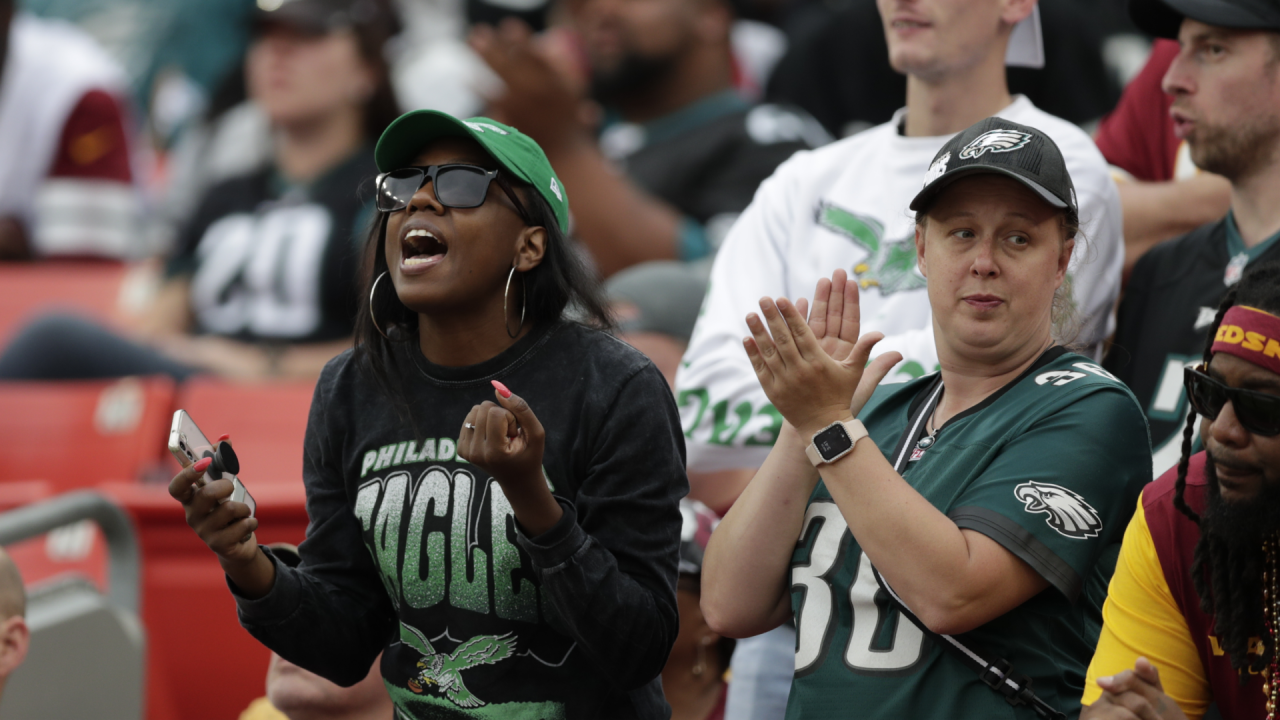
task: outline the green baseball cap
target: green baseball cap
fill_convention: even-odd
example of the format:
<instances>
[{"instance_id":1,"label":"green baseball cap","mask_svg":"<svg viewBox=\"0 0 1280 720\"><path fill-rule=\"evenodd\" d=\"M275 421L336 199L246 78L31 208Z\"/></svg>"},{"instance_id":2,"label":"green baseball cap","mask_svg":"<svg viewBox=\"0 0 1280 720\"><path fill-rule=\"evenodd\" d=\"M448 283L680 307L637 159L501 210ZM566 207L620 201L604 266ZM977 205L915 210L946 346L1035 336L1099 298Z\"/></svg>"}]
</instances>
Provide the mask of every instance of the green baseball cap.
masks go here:
<instances>
[{"instance_id":1,"label":"green baseball cap","mask_svg":"<svg viewBox=\"0 0 1280 720\"><path fill-rule=\"evenodd\" d=\"M410 165L431 141L446 137L464 137L476 141L508 172L536 189L552 209L562 232L568 233L569 217L567 193L542 149L534 140L514 128L485 117L475 117L463 120L440 111L420 110L404 114L391 123L382 134L375 148L375 162L380 172L387 172Z\"/></svg>"}]
</instances>

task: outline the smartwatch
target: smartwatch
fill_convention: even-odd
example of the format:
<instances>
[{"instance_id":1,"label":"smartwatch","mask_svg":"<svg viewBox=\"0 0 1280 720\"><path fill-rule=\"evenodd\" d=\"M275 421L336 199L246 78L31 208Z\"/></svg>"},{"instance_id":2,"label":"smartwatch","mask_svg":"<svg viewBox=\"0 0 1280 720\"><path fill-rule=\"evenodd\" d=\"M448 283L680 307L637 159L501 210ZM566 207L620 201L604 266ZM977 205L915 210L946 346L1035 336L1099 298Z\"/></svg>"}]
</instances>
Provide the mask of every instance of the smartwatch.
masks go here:
<instances>
[{"instance_id":1,"label":"smartwatch","mask_svg":"<svg viewBox=\"0 0 1280 720\"><path fill-rule=\"evenodd\" d=\"M852 451L859 440L868 436L868 432L863 424L856 418L840 422L835 422L814 434L811 442L805 449L807 457L814 466L819 466L836 461Z\"/></svg>"}]
</instances>

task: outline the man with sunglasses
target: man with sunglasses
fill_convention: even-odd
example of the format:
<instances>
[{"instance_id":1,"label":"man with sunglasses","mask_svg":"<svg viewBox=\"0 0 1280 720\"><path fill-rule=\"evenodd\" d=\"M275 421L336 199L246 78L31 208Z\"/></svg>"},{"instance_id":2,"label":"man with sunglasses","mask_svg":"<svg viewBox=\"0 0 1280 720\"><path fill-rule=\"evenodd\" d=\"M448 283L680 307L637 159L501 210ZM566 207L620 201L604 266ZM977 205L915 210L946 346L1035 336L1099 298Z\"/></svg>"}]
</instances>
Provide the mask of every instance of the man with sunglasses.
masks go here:
<instances>
[{"instance_id":1,"label":"man with sunglasses","mask_svg":"<svg viewBox=\"0 0 1280 720\"><path fill-rule=\"evenodd\" d=\"M1276 718L1277 625L1280 619L1280 425L1280 262L1252 266L1219 307L1202 364L1184 371L1184 384L1191 403L1179 464L1146 488L1128 527L1103 611L1104 625L1086 680L1081 720L1200 718L1213 703L1224 718ZM1192 428L1198 416L1205 451L1192 455Z\"/></svg>"}]
</instances>

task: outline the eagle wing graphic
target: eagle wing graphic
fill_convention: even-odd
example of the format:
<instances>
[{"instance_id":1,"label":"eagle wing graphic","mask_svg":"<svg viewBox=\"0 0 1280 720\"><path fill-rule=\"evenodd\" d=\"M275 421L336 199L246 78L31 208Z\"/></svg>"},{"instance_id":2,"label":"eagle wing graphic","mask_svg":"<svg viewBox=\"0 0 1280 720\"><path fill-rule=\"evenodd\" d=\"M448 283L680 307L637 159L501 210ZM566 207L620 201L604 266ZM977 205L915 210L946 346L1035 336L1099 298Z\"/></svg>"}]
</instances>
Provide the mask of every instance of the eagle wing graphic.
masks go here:
<instances>
[{"instance_id":1,"label":"eagle wing graphic","mask_svg":"<svg viewBox=\"0 0 1280 720\"><path fill-rule=\"evenodd\" d=\"M432 656L437 654L429 640L417 629L407 625L402 622L400 626L400 638L401 642L413 648L425 656Z\"/></svg>"},{"instance_id":2,"label":"eagle wing graphic","mask_svg":"<svg viewBox=\"0 0 1280 720\"><path fill-rule=\"evenodd\" d=\"M455 669L459 671L484 664L494 664L512 655L515 648L515 640L510 633L500 636L481 636L475 637L463 643L454 651L445 664L445 669Z\"/></svg>"},{"instance_id":3,"label":"eagle wing graphic","mask_svg":"<svg viewBox=\"0 0 1280 720\"><path fill-rule=\"evenodd\" d=\"M472 708L479 707L486 704L467 689L459 677L445 692L446 697L451 701L460 707L467 708Z\"/></svg>"},{"instance_id":4,"label":"eagle wing graphic","mask_svg":"<svg viewBox=\"0 0 1280 720\"><path fill-rule=\"evenodd\" d=\"M1098 523L1088 507L1075 499L1060 495L1054 495L1044 499L1045 504L1066 533L1093 536L1097 534L1095 527Z\"/></svg>"},{"instance_id":5,"label":"eagle wing graphic","mask_svg":"<svg viewBox=\"0 0 1280 720\"><path fill-rule=\"evenodd\" d=\"M900 291L914 290L925 287L926 283L925 279L914 272L917 259L917 252L912 237L888 245L885 260L880 272L881 293L885 295Z\"/></svg>"},{"instance_id":6,"label":"eagle wing graphic","mask_svg":"<svg viewBox=\"0 0 1280 720\"><path fill-rule=\"evenodd\" d=\"M818 223L822 226L848 237L857 244L873 254L880 250L883 231L882 225L874 219L861 216L824 202L818 209Z\"/></svg>"}]
</instances>

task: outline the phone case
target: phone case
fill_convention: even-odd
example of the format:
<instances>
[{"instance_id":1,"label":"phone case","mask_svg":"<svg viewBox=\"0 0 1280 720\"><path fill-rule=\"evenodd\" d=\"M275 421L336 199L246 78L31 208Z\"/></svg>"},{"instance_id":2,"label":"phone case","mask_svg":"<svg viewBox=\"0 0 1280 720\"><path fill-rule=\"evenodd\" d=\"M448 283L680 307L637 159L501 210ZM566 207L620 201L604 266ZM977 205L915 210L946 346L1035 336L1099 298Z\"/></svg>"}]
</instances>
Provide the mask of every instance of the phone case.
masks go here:
<instances>
[{"instance_id":1,"label":"phone case","mask_svg":"<svg viewBox=\"0 0 1280 720\"><path fill-rule=\"evenodd\" d=\"M185 411L180 409L175 412L169 438L169 450L183 467L206 457L213 458L213 462L196 483L201 486L219 478L233 482L233 492L226 500L241 502L249 506L251 518L256 511L256 502L237 476L239 469L238 459L229 443L224 442L215 447Z\"/></svg>"}]
</instances>

